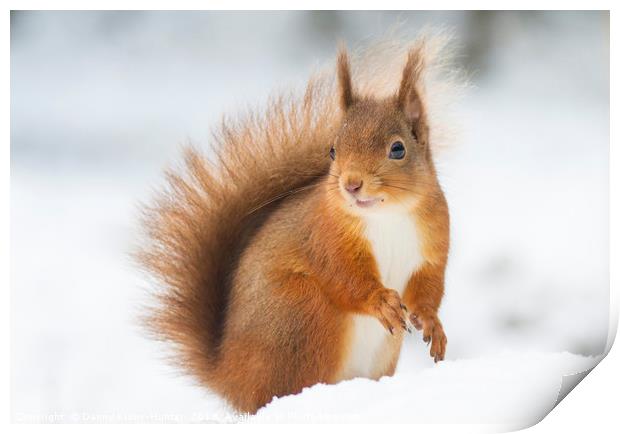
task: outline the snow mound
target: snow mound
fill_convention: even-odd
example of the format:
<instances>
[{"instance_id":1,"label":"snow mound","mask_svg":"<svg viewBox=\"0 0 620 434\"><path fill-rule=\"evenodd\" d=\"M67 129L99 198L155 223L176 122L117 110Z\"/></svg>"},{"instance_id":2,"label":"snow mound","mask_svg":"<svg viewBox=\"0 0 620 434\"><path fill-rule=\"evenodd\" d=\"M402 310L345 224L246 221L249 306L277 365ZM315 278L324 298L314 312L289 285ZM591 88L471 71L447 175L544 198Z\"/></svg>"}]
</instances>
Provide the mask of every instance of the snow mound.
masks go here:
<instances>
[{"instance_id":1,"label":"snow mound","mask_svg":"<svg viewBox=\"0 0 620 434\"><path fill-rule=\"evenodd\" d=\"M277 398L257 413L249 422L359 422L454 423L491 424L514 429L527 427L536 423L549 413L557 403L564 376L577 374L589 370L598 362L597 358L580 356L566 352L560 353L527 353L505 352L500 354L473 359L467 359L441 362L435 366L416 371L399 368L393 377L384 377L377 381L359 378L333 385L320 384L304 389L300 394Z\"/></svg>"}]
</instances>

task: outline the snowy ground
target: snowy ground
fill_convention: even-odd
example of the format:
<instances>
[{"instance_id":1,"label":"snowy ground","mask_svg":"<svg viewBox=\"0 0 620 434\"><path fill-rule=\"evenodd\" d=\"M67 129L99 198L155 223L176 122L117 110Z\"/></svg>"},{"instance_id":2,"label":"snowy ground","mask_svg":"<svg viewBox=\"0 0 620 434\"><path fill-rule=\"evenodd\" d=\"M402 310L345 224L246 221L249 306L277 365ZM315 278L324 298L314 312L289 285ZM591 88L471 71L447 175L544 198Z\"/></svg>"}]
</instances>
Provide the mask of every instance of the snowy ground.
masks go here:
<instances>
[{"instance_id":1,"label":"snowy ground","mask_svg":"<svg viewBox=\"0 0 620 434\"><path fill-rule=\"evenodd\" d=\"M301 394L275 399L260 411L251 421L260 423L279 422L368 422L449 424L453 423L486 424L489 430L519 429L534 424L542 419L558 403L564 375L570 376L584 371L592 367L597 360L567 353L556 353L552 354L503 352L497 355L482 358L443 362L436 366L423 369L413 369L415 360L407 360L410 364L401 363L396 376L383 378L377 382L366 379L356 379L334 386L320 384L304 390ZM409 349L404 355L406 360L413 351Z\"/></svg>"},{"instance_id":2,"label":"snowy ground","mask_svg":"<svg viewBox=\"0 0 620 434\"><path fill-rule=\"evenodd\" d=\"M609 323L608 194L609 107L605 92L588 82L602 67L598 45L579 52L591 57L575 66L573 49L585 35L566 36L566 46L558 46L554 38L532 32L540 58L550 61L546 69L529 61L533 51L524 38L502 40L493 71L462 102L460 122L463 134L456 147L443 156L439 169L451 209L453 238L444 304L440 313L449 339L447 361L433 365L419 336L407 338L396 376L376 382L359 379L333 386L318 385L296 396L277 399L251 421L345 419L372 421L454 422L522 426L536 422L555 404L563 376L589 369L605 348ZM255 89L273 86L295 68L281 65L241 87L219 86L208 103L194 99L196 93L207 95L212 89L200 74L219 74L179 59L167 62L180 70L155 72L153 59L110 57L110 52L93 50L105 66L92 73L88 55L68 57L41 65L37 60L53 37L40 45L16 51L12 66L11 255L12 411L14 421L110 422L115 421L239 421L219 399L192 384L164 363L162 348L144 337L136 322L144 284L129 258L137 228L137 202L149 199L153 187L161 183L161 169L179 149L162 143L178 143L188 136L202 142L207 128L198 118L210 118L233 100L252 101L263 94ZM91 98L105 100L91 117ZM44 66L50 75L34 79L32 74ZM178 77L162 89L153 84ZM589 45L602 35L591 30ZM91 91L90 79L105 84ZM79 64L75 69L67 68L74 57ZM230 96L223 89L248 93ZM138 89L128 100L126 89ZM67 69L76 70L75 76L63 75ZM145 70L154 72L143 82ZM134 60L140 67L128 68Z\"/></svg>"}]
</instances>

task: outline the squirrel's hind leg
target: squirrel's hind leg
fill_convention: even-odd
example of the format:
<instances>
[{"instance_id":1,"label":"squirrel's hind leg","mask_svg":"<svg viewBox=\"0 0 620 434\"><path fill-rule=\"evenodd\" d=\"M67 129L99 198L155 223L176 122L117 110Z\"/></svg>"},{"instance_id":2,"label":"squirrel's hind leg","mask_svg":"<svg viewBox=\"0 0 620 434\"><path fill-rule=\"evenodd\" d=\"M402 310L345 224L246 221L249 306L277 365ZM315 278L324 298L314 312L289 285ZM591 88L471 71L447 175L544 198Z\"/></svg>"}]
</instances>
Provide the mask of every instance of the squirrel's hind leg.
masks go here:
<instances>
[{"instance_id":1,"label":"squirrel's hind leg","mask_svg":"<svg viewBox=\"0 0 620 434\"><path fill-rule=\"evenodd\" d=\"M291 273L286 277L270 282L270 288L262 288L273 293L269 303L253 303L251 315L246 311L243 316L243 324L234 324L224 341L214 389L221 394L239 411L253 414L276 397L299 393L303 388L319 383L333 383L337 381L341 367L342 347L346 325L342 313L331 304L312 278L298 273ZM234 316L230 322L236 322Z\"/></svg>"}]
</instances>

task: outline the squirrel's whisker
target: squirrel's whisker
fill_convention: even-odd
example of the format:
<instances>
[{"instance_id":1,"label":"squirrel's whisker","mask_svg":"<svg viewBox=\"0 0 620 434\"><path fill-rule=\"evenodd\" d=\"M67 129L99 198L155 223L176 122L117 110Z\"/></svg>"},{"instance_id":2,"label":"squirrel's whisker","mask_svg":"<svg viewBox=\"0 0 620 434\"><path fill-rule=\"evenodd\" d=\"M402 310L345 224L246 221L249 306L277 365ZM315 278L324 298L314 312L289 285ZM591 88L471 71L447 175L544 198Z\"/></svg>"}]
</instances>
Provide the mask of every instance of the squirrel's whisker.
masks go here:
<instances>
[{"instance_id":1,"label":"squirrel's whisker","mask_svg":"<svg viewBox=\"0 0 620 434\"><path fill-rule=\"evenodd\" d=\"M277 195L271 199L250 210L246 215L247 216L277 201L293 194L294 194L316 187L321 183L315 183L317 184L312 184L300 187Z\"/></svg>"}]
</instances>

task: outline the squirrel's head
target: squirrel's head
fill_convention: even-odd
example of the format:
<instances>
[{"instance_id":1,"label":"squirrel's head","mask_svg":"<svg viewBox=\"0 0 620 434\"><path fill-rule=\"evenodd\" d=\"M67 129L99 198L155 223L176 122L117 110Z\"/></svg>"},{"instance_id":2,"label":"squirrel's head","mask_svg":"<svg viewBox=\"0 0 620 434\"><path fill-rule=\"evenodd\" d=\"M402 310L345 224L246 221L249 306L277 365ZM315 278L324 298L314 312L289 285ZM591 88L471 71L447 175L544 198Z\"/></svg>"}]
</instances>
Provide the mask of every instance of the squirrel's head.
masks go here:
<instances>
[{"instance_id":1,"label":"squirrel's head","mask_svg":"<svg viewBox=\"0 0 620 434\"><path fill-rule=\"evenodd\" d=\"M435 173L430 150L426 108L422 96L422 77L424 62L422 47L410 50L402 75L400 86L394 95L381 99L357 95L352 84L348 56L342 49L338 58L338 79L340 91L340 104L343 115L341 124L330 150L331 165L329 181L331 185L332 196L349 210L357 214L371 212L388 207L403 207L410 209L416 202L435 187Z\"/></svg>"}]
</instances>

